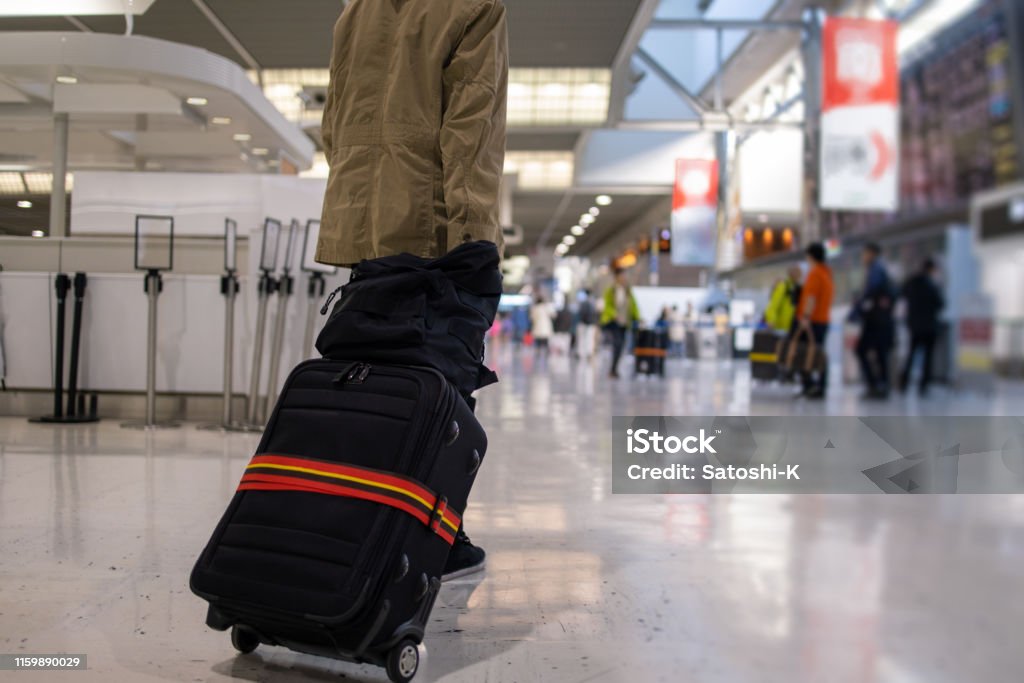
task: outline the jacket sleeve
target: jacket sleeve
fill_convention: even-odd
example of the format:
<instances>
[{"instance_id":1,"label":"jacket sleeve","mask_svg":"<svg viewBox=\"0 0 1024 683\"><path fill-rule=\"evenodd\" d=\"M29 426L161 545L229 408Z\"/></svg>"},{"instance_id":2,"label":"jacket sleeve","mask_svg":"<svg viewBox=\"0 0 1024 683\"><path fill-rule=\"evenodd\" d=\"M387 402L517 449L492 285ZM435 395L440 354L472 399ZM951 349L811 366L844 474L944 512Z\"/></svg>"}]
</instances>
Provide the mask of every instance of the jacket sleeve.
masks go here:
<instances>
[{"instance_id":1,"label":"jacket sleeve","mask_svg":"<svg viewBox=\"0 0 1024 683\"><path fill-rule=\"evenodd\" d=\"M503 172L506 136L506 110L508 67L508 44L505 8L499 0L481 0L475 4L455 45L443 73L443 115L440 137L445 202L448 216L447 248L451 250L465 241L489 240L501 246L502 239L498 215L499 190Z\"/></svg>"},{"instance_id":2,"label":"jacket sleeve","mask_svg":"<svg viewBox=\"0 0 1024 683\"><path fill-rule=\"evenodd\" d=\"M337 92L338 87L336 65L336 49L332 49L329 70L330 76L324 106L321 125L321 138L327 164L330 165L332 157L334 120L335 116L334 111L338 97ZM336 46L339 39L338 25L341 21L340 16L338 21L335 25L332 40Z\"/></svg>"}]
</instances>

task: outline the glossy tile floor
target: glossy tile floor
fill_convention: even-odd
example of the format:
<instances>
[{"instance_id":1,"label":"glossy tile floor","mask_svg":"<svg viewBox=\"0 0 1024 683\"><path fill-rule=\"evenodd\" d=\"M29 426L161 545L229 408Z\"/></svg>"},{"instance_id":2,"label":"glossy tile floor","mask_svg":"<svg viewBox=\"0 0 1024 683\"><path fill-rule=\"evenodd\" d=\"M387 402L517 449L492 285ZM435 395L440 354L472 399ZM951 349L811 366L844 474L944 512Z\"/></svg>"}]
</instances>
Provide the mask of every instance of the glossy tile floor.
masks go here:
<instances>
[{"instance_id":1,"label":"glossy tile floor","mask_svg":"<svg viewBox=\"0 0 1024 683\"><path fill-rule=\"evenodd\" d=\"M553 358L543 362L507 348L495 353L503 382L481 393L479 411L492 443L467 516L467 530L490 553L487 573L446 584L434 613L418 680L479 682L748 681L865 682L1022 681L1024 662L1021 634L1024 607L1024 496L611 496L608 416L615 414L742 414L833 413L1021 414L1024 396L1020 385L1002 385L994 397L940 395L861 406L850 389L838 389L824 405L794 401L780 388L752 386L745 363L671 363L669 379L608 381L601 369ZM189 569L227 502L257 438L184 429L146 433L121 429L116 423L55 428L0 418L0 653L83 652L89 657L89 672L0 673L0 680L147 681L381 681L384 671L262 647L250 656L235 656L226 635L204 627L204 604L186 588Z\"/></svg>"}]
</instances>

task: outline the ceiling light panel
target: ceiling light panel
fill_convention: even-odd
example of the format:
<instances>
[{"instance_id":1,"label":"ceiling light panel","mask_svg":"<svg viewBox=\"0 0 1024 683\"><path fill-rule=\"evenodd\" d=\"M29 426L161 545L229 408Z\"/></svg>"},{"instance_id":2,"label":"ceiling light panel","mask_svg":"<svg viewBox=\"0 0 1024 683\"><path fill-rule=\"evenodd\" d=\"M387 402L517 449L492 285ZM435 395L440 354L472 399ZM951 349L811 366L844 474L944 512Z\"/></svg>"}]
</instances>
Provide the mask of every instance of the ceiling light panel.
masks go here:
<instances>
[{"instance_id":1,"label":"ceiling light panel","mask_svg":"<svg viewBox=\"0 0 1024 683\"><path fill-rule=\"evenodd\" d=\"M0 172L0 195L18 195L26 193L27 189L22 179L21 173L15 172Z\"/></svg>"},{"instance_id":2,"label":"ceiling light panel","mask_svg":"<svg viewBox=\"0 0 1024 683\"><path fill-rule=\"evenodd\" d=\"M322 120L323 105L309 101L309 93L323 90L325 94L330 78L329 69L265 69L262 73L264 94L286 119L303 126L317 124ZM259 77L255 71L249 71L249 78L258 85Z\"/></svg>"},{"instance_id":3,"label":"ceiling light panel","mask_svg":"<svg viewBox=\"0 0 1024 683\"><path fill-rule=\"evenodd\" d=\"M607 120L611 83L611 71L607 69L564 68L514 68L509 71L508 107L508 124L512 126L598 125ZM265 69L262 73L264 94L287 119L304 126L317 124L322 120L323 104L310 99L325 92L330 80L329 69ZM260 83L256 72L249 71L249 77L255 83Z\"/></svg>"},{"instance_id":4,"label":"ceiling light panel","mask_svg":"<svg viewBox=\"0 0 1024 683\"><path fill-rule=\"evenodd\" d=\"M23 174L25 184L30 194L50 194L52 191L52 181L53 177L52 173L44 172L27 172ZM73 191L73 176L69 173L66 177L65 188L67 192Z\"/></svg>"},{"instance_id":5,"label":"ceiling light panel","mask_svg":"<svg viewBox=\"0 0 1024 683\"><path fill-rule=\"evenodd\" d=\"M607 119L611 84L611 72L607 69L513 68L509 72L508 107L508 123L512 126L590 125L602 124Z\"/></svg>"},{"instance_id":6,"label":"ceiling light panel","mask_svg":"<svg viewBox=\"0 0 1024 683\"><path fill-rule=\"evenodd\" d=\"M572 152L564 151L507 151L505 158L504 174L518 174L517 188L525 190L563 189L572 186L574 170L574 157Z\"/></svg>"}]
</instances>

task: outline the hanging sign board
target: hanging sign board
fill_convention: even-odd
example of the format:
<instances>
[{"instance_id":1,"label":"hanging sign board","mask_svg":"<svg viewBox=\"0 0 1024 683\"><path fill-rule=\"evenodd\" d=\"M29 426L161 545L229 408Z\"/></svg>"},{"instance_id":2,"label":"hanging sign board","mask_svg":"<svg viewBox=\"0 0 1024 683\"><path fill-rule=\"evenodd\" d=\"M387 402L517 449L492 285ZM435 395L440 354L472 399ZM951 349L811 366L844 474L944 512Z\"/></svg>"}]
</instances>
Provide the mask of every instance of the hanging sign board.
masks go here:
<instances>
[{"instance_id":1,"label":"hanging sign board","mask_svg":"<svg viewBox=\"0 0 1024 683\"><path fill-rule=\"evenodd\" d=\"M896 45L898 26L897 22L829 17L823 27L823 79L821 133L820 205L825 209L891 212L898 208L899 116L899 84Z\"/></svg>"},{"instance_id":2,"label":"hanging sign board","mask_svg":"<svg viewBox=\"0 0 1024 683\"><path fill-rule=\"evenodd\" d=\"M671 262L676 265L688 265L711 266L715 263L719 169L717 160L699 159L678 159L676 163L676 177L673 195L673 204L671 222Z\"/></svg>"}]
</instances>

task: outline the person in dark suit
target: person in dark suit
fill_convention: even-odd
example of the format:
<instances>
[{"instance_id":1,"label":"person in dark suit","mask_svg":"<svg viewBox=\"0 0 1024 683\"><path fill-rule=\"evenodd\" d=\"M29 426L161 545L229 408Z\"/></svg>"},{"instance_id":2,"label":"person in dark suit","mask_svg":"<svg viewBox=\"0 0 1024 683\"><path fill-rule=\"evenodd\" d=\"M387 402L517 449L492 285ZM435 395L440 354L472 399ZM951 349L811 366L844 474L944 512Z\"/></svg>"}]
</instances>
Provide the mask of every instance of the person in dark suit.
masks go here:
<instances>
[{"instance_id":1,"label":"person in dark suit","mask_svg":"<svg viewBox=\"0 0 1024 683\"><path fill-rule=\"evenodd\" d=\"M862 327L856 350L866 388L864 399L884 399L888 397L890 387L889 376L889 356L893 345L895 334L893 315L894 291L888 272L881 258L881 247L873 242L864 247L862 258L866 273L864 290L851 311L851 320L860 320Z\"/></svg>"},{"instance_id":2,"label":"person in dark suit","mask_svg":"<svg viewBox=\"0 0 1024 683\"><path fill-rule=\"evenodd\" d=\"M919 385L919 394L925 397L932 379L932 366L933 352L939 329L939 316L945 304L943 295L935 280L937 269L935 262L929 258L924 262L920 271L909 279L904 285L901 293L907 304L906 323L910 337L910 348L901 377L900 390L905 393L909 384L911 371L915 357L920 352L922 356L922 370Z\"/></svg>"}]
</instances>

